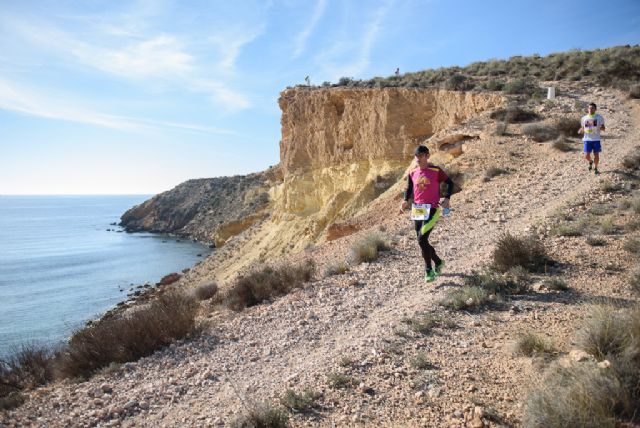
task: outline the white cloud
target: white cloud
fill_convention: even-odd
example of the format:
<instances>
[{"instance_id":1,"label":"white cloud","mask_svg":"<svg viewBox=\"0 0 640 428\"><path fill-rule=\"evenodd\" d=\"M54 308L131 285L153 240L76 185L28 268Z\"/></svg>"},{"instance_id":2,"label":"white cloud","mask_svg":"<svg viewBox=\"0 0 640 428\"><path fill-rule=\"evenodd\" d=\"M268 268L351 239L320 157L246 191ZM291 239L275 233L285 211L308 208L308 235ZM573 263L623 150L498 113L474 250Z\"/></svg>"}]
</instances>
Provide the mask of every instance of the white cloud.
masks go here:
<instances>
[{"instance_id":1,"label":"white cloud","mask_svg":"<svg viewBox=\"0 0 640 428\"><path fill-rule=\"evenodd\" d=\"M188 50L188 42L175 35L165 33L132 37L115 36L111 34L90 31L88 36L81 38L79 31L71 33L43 23L35 25L15 20L11 24L21 37L36 46L62 58L72 58L75 63L90 67L112 76L132 81L139 85L152 85L156 82L166 87L182 89L195 93L205 93L212 102L229 111L237 111L250 107L251 103L247 97L224 82L235 66L235 62L241 51L242 47L260 35L263 30L259 28L253 32L238 32L227 37L219 36L216 40L221 59L217 67L213 70L205 65L209 61L205 58L199 58Z\"/></svg>"},{"instance_id":2,"label":"white cloud","mask_svg":"<svg viewBox=\"0 0 640 428\"><path fill-rule=\"evenodd\" d=\"M230 73L235 72L236 63L237 59L241 53L243 47L250 43L263 34L264 30L264 24L253 30L249 30L245 28L237 28L229 30L220 31L220 33L213 36L209 37L209 41L217 47L220 58L216 65L219 71Z\"/></svg>"},{"instance_id":3,"label":"white cloud","mask_svg":"<svg viewBox=\"0 0 640 428\"><path fill-rule=\"evenodd\" d=\"M214 134L235 134L232 131L198 125L118 116L97 112L89 108L78 107L83 103L79 101L70 99L70 97L47 94L41 89L28 89L0 77L0 109L43 118L81 123L114 129L139 132L151 129L179 129Z\"/></svg>"},{"instance_id":4,"label":"white cloud","mask_svg":"<svg viewBox=\"0 0 640 428\"><path fill-rule=\"evenodd\" d=\"M361 39L354 42L353 38L348 35L344 38L334 43L327 49L320 53L316 58L319 67L330 80L336 80L343 76L350 77L361 75L369 67L371 52L377 39L385 18L396 0L387 0L379 7L374 12L370 21L365 24L365 30ZM340 58L350 58L345 61L340 61Z\"/></svg>"},{"instance_id":5,"label":"white cloud","mask_svg":"<svg viewBox=\"0 0 640 428\"><path fill-rule=\"evenodd\" d=\"M314 30L324 13L326 6L326 0L319 0L316 4L312 17L310 21L302 32L297 35L295 42L295 48L293 53L293 57L296 58L300 56L304 50L308 39Z\"/></svg>"}]
</instances>

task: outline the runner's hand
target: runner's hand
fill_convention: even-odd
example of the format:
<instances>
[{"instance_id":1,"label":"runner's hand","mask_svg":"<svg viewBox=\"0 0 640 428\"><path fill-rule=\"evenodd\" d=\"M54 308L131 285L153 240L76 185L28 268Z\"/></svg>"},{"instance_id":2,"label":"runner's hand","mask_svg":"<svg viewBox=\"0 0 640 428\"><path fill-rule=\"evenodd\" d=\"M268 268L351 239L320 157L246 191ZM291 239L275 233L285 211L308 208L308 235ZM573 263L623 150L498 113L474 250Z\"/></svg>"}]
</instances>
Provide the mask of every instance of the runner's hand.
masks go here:
<instances>
[{"instance_id":1,"label":"runner's hand","mask_svg":"<svg viewBox=\"0 0 640 428\"><path fill-rule=\"evenodd\" d=\"M449 198L444 198L441 204L443 208L450 208L450 203Z\"/></svg>"},{"instance_id":2,"label":"runner's hand","mask_svg":"<svg viewBox=\"0 0 640 428\"><path fill-rule=\"evenodd\" d=\"M404 212L403 211L407 209L408 205L408 202L403 200L400 206L399 212L400 214Z\"/></svg>"}]
</instances>

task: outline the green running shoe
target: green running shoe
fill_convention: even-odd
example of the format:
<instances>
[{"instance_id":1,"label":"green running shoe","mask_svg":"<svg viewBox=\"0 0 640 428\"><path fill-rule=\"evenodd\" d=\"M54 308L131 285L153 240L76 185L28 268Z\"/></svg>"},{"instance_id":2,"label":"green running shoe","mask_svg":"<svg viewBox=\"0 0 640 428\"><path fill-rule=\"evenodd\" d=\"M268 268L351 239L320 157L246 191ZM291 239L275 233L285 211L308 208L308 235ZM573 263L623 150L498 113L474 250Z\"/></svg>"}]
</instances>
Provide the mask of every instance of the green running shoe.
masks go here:
<instances>
[{"instance_id":1,"label":"green running shoe","mask_svg":"<svg viewBox=\"0 0 640 428\"><path fill-rule=\"evenodd\" d=\"M601 174L600 173L598 169L596 167L594 170L594 174L597 175Z\"/></svg>"},{"instance_id":2,"label":"green running shoe","mask_svg":"<svg viewBox=\"0 0 640 428\"><path fill-rule=\"evenodd\" d=\"M445 264L444 260L441 260L441 262L435 265L435 272L436 276L438 276L442 274L442 271L445 266Z\"/></svg>"},{"instance_id":3,"label":"green running shoe","mask_svg":"<svg viewBox=\"0 0 640 428\"><path fill-rule=\"evenodd\" d=\"M425 273L425 282L432 282L435 280L436 276L436 274L433 269L429 268L428 268Z\"/></svg>"}]
</instances>

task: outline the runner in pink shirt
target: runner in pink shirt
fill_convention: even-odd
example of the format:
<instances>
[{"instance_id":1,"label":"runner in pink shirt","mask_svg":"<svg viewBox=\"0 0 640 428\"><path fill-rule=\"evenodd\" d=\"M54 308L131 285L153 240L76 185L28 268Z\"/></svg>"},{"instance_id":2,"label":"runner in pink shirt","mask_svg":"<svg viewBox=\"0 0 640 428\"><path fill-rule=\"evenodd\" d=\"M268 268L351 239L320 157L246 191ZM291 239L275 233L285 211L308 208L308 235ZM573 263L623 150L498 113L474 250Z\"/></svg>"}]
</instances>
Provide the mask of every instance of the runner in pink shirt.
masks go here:
<instances>
[{"instance_id":1,"label":"runner in pink shirt","mask_svg":"<svg viewBox=\"0 0 640 428\"><path fill-rule=\"evenodd\" d=\"M446 183L446 193L441 205L444 209L449 209L449 200L453 190L454 183L440 167L429 164L429 150L425 145L420 145L415 150L415 155L418 166L408 174L408 182L403 201L400 208L400 213L408 208L410 198L413 198L412 209L412 216L419 244L425 264L425 281L429 282L434 281L436 276L441 274L445 262L437 256L435 249L428 241L431 232L441 214L440 201L440 183ZM436 265L432 268L432 261Z\"/></svg>"}]
</instances>

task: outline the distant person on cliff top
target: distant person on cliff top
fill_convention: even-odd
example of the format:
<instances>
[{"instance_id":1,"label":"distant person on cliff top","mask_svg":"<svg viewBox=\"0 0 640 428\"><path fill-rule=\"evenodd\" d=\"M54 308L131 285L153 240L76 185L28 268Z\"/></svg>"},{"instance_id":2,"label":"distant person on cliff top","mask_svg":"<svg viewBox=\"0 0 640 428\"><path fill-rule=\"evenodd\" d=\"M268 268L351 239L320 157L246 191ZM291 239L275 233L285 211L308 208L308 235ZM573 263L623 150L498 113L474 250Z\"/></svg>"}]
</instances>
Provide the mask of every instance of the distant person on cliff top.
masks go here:
<instances>
[{"instance_id":1,"label":"distant person on cliff top","mask_svg":"<svg viewBox=\"0 0 640 428\"><path fill-rule=\"evenodd\" d=\"M421 145L416 148L414 153L418 166L409 173L404 199L400 207L400 214L408 208L409 200L413 198L411 214L425 266L425 281L430 282L434 281L437 275L440 275L445 263L436 253L435 249L429 242L429 235L441 215L440 200L440 183L446 183L446 189L445 196L442 202L442 207L448 209L454 183L442 169L428 162L430 154L427 146Z\"/></svg>"},{"instance_id":2,"label":"distant person on cliff top","mask_svg":"<svg viewBox=\"0 0 640 428\"><path fill-rule=\"evenodd\" d=\"M395 76L399 76L400 74L399 68L396 68L395 72Z\"/></svg>"},{"instance_id":3,"label":"distant person on cliff top","mask_svg":"<svg viewBox=\"0 0 640 428\"><path fill-rule=\"evenodd\" d=\"M604 118L600 114L596 114L597 107L595 103L590 103L588 106L588 114L581 118L581 127L578 131L579 134L583 134L583 139L585 158L589 164L588 169L590 172L594 167L594 173L598 176L599 155L601 151L601 139L600 132L605 130ZM591 158L591 152L593 152L593 162Z\"/></svg>"}]
</instances>

